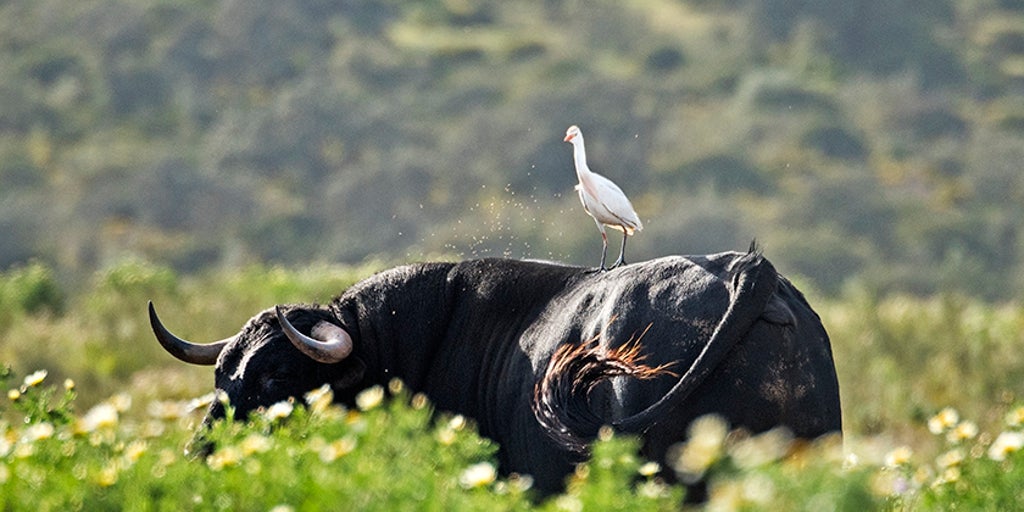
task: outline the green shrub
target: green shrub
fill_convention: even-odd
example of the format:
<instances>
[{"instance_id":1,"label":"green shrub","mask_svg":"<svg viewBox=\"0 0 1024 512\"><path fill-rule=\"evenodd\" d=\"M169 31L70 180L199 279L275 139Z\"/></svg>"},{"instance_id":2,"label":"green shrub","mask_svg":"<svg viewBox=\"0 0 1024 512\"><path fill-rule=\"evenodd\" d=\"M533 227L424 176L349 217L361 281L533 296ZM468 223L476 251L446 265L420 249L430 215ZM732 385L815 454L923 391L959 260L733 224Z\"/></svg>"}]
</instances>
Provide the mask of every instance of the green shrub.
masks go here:
<instances>
[{"instance_id":1,"label":"green shrub","mask_svg":"<svg viewBox=\"0 0 1024 512\"><path fill-rule=\"evenodd\" d=\"M37 262L32 262L27 265L13 268L4 273L0 273L0 310L7 316L20 313L33 314L43 312L58 314L63 313L65 306L65 295L61 289L52 270L44 264Z\"/></svg>"}]
</instances>

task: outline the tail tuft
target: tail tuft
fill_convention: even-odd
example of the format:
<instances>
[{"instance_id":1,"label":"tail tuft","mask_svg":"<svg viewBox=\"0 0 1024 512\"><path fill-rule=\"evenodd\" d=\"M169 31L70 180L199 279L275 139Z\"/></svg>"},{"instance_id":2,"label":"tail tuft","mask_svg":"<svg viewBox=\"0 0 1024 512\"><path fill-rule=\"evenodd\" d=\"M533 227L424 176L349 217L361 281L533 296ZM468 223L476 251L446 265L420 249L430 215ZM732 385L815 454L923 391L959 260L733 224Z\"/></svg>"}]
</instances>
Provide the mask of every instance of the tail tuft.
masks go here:
<instances>
[{"instance_id":1,"label":"tail tuft","mask_svg":"<svg viewBox=\"0 0 1024 512\"><path fill-rule=\"evenodd\" d=\"M641 353L641 336L616 348L601 347L597 337L578 345L563 345L552 355L544 375L535 385L532 406L534 414L545 431L563 448L585 456L587 443L597 436L598 430L606 423L606 419L597 416L589 406L589 395L597 385L614 377L628 376L640 379L650 379L664 374L677 376L669 370L671 363L654 367L643 364L645 358Z\"/></svg>"}]
</instances>

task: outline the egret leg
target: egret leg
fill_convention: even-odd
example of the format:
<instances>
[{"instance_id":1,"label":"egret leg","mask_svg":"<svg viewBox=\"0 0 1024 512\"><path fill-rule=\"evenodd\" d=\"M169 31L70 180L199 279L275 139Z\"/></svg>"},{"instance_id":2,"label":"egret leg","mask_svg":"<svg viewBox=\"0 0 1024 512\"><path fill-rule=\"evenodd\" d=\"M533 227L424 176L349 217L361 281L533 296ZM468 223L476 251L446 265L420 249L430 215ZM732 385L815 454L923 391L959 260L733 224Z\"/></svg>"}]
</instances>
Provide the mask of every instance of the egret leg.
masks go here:
<instances>
[{"instance_id":1,"label":"egret leg","mask_svg":"<svg viewBox=\"0 0 1024 512\"><path fill-rule=\"evenodd\" d=\"M602 229L601 233L603 242L602 255L599 270L603 271L610 270L605 266L607 253L608 245L607 234Z\"/></svg>"},{"instance_id":2,"label":"egret leg","mask_svg":"<svg viewBox=\"0 0 1024 512\"><path fill-rule=\"evenodd\" d=\"M619 266L626 264L624 257L626 243L628 236L624 230L623 235L623 239L621 247L619 256L617 260L610 268L613 269Z\"/></svg>"}]
</instances>

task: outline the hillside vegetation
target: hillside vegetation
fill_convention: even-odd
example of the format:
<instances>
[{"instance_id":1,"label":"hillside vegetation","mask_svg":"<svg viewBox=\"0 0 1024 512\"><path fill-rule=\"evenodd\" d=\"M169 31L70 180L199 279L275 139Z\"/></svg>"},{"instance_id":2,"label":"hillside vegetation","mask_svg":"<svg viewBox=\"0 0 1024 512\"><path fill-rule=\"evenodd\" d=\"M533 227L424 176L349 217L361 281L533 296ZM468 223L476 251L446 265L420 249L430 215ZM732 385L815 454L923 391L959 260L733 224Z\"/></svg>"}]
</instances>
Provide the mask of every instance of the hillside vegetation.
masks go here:
<instances>
[{"instance_id":1,"label":"hillside vegetation","mask_svg":"<svg viewBox=\"0 0 1024 512\"><path fill-rule=\"evenodd\" d=\"M186 272L245 264L419 260L435 254L535 257L595 265L600 241L572 192L571 149L560 141L567 125L580 124L588 138L592 167L622 184L648 228L631 243L631 258L739 249L757 237L778 267L831 295L853 280L874 289L921 293L953 290L994 300L1019 297L1024 285L1024 174L1018 169L1024 150L1024 4L1013 0L955 1L629 0L624 2L528 1L285 1L269 3L192 0L11 0L0 5L0 269L41 259L65 282L84 283L92 273L130 254Z\"/></svg>"}]
</instances>

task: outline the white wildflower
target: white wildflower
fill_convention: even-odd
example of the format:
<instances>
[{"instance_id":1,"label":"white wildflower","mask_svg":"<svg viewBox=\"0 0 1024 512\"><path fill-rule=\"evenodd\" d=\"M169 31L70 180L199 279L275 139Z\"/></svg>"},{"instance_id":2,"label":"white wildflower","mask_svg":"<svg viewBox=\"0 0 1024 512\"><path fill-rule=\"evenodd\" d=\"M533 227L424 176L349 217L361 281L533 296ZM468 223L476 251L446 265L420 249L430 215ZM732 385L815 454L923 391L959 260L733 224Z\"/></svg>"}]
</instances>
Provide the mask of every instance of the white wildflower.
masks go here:
<instances>
[{"instance_id":1,"label":"white wildflower","mask_svg":"<svg viewBox=\"0 0 1024 512\"><path fill-rule=\"evenodd\" d=\"M964 452L960 449L954 449L941 454L936 459L936 466L939 468L947 468L960 465L964 459Z\"/></svg>"},{"instance_id":2,"label":"white wildflower","mask_svg":"<svg viewBox=\"0 0 1024 512\"><path fill-rule=\"evenodd\" d=\"M495 481L497 475L495 467L490 462L482 462L470 466L462 472L459 478L459 482L462 487L469 489L485 486Z\"/></svg>"},{"instance_id":3,"label":"white wildflower","mask_svg":"<svg viewBox=\"0 0 1024 512\"><path fill-rule=\"evenodd\" d=\"M913 452L911 448L904 445L894 449L887 454L885 460L885 465L888 467L894 467L906 465L910 462Z\"/></svg>"},{"instance_id":4,"label":"white wildflower","mask_svg":"<svg viewBox=\"0 0 1024 512\"><path fill-rule=\"evenodd\" d=\"M100 403L95 406L86 413L79 421L76 428L77 432L89 433L101 429L112 428L116 426L119 420L119 414L117 408L109 403Z\"/></svg>"},{"instance_id":5,"label":"white wildflower","mask_svg":"<svg viewBox=\"0 0 1024 512\"><path fill-rule=\"evenodd\" d=\"M793 440L792 434L787 428L779 427L742 440L729 447L729 452L737 466L743 469L751 469L780 459L788 452Z\"/></svg>"},{"instance_id":6,"label":"white wildflower","mask_svg":"<svg viewBox=\"0 0 1024 512\"><path fill-rule=\"evenodd\" d=\"M978 434L979 430L976 424L970 421L963 421L957 425L947 433L947 440L952 443L956 443L975 438Z\"/></svg>"},{"instance_id":7,"label":"white wildflower","mask_svg":"<svg viewBox=\"0 0 1024 512\"><path fill-rule=\"evenodd\" d=\"M367 411L378 406L383 402L384 396L384 390L381 386L377 385L364 390L356 396L356 403L359 409L363 411Z\"/></svg>"},{"instance_id":8,"label":"white wildflower","mask_svg":"<svg viewBox=\"0 0 1024 512\"><path fill-rule=\"evenodd\" d=\"M240 449L245 457L258 453L264 453L268 451L272 448L272 442L270 438L261 434L254 433L247 436L240 444Z\"/></svg>"},{"instance_id":9,"label":"white wildflower","mask_svg":"<svg viewBox=\"0 0 1024 512\"><path fill-rule=\"evenodd\" d=\"M933 417L929 419L928 424L929 431L937 435L942 433L956 425L959 421L959 415L956 410L950 407L946 407Z\"/></svg>"},{"instance_id":10,"label":"white wildflower","mask_svg":"<svg viewBox=\"0 0 1024 512\"><path fill-rule=\"evenodd\" d=\"M710 466L720 459L724 449L724 442L728 433L728 427L724 419L716 415L706 415L695 420L689 428L689 438L687 442L670 448L669 458L673 467L683 480L687 482L694 482L700 479Z\"/></svg>"},{"instance_id":11,"label":"white wildflower","mask_svg":"<svg viewBox=\"0 0 1024 512\"><path fill-rule=\"evenodd\" d=\"M321 413L328 409L333 402L334 396L332 388L327 384L326 384L305 394L304 399L314 413Z\"/></svg>"},{"instance_id":12,"label":"white wildflower","mask_svg":"<svg viewBox=\"0 0 1024 512\"><path fill-rule=\"evenodd\" d=\"M118 393L109 398L107 402L113 406L118 413L123 413L130 409L132 405L132 397L127 393Z\"/></svg>"},{"instance_id":13,"label":"white wildflower","mask_svg":"<svg viewBox=\"0 0 1024 512\"><path fill-rule=\"evenodd\" d=\"M272 405L266 410L264 414L266 418L273 421L286 418L293 412L294 407L289 401L281 401Z\"/></svg>"},{"instance_id":14,"label":"white wildflower","mask_svg":"<svg viewBox=\"0 0 1024 512\"><path fill-rule=\"evenodd\" d=\"M1002 432L989 447L988 454L989 458L998 461L1004 461L1009 454L1019 451L1024 445L1024 433L1016 432Z\"/></svg>"},{"instance_id":15,"label":"white wildflower","mask_svg":"<svg viewBox=\"0 0 1024 512\"><path fill-rule=\"evenodd\" d=\"M49 438L53 436L55 429L52 424L46 422L42 422L31 425L23 431L23 440L29 443Z\"/></svg>"},{"instance_id":16,"label":"white wildflower","mask_svg":"<svg viewBox=\"0 0 1024 512\"><path fill-rule=\"evenodd\" d=\"M651 477L655 475L661 471L661 466L656 462L648 462L638 467L638 473L642 476L647 477Z\"/></svg>"},{"instance_id":17,"label":"white wildflower","mask_svg":"<svg viewBox=\"0 0 1024 512\"><path fill-rule=\"evenodd\" d=\"M38 370L28 375L24 379L24 387L34 387L42 383L48 374L48 370Z\"/></svg>"},{"instance_id":18,"label":"white wildflower","mask_svg":"<svg viewBox=\"0 0 1024 512\"><path fill-rule=\"evenodd\" d=\"M1005 419L1006 424L1011 427L1015 427L1019 426L1024 423L1024 406L1020 406L1013 409L1006 414Z\"/></svg>"}]
</instances>

